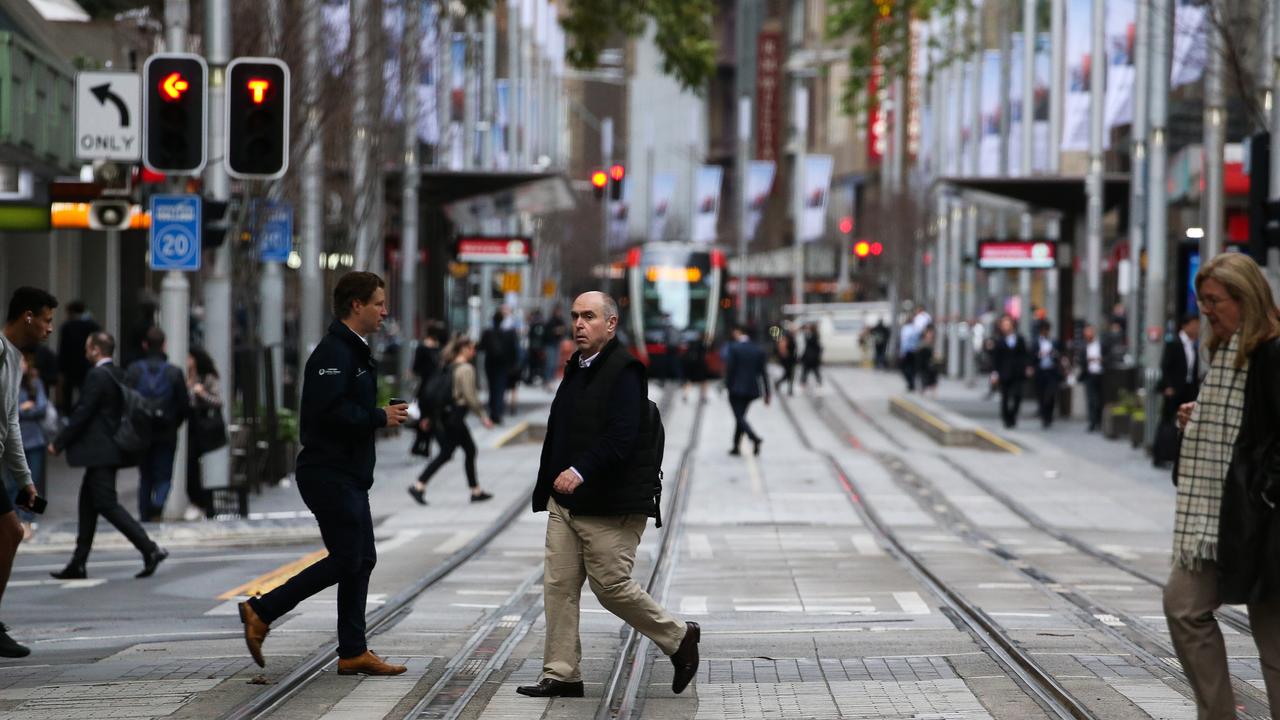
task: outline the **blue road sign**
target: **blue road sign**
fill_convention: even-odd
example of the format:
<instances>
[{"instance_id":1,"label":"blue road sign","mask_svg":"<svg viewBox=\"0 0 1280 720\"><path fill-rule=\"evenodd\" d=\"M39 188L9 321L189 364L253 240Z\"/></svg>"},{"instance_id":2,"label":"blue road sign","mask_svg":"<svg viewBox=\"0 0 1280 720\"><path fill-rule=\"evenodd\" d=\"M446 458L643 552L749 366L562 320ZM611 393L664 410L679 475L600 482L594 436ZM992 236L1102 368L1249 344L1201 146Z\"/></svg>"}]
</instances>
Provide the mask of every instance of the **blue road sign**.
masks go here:
<instances>
[{"instance_id":1,"label":"blue road sign","mask_svg":"<svg viewBox=\"0 0 1280 720\"><path fill-rule=\"evenodd\" d=\"M263 262L287 262L292 251L293 227L293 209L290 204L283 202L267 202L258 206L259 212L260 234L258 240L259 259Z\"/></svg>"},{"instance_id":2,"label":"blue road sign","mask_svg":"<svg viewBox=\"0 0 1280 720\"><path fill-rule=\"evenodd\" d=\"M191 194L153 195L150 200L151 223L150 228L150 268L156 270L199 271L201 263L202 202L200 196Z\"/></svg>"}]
</instances>

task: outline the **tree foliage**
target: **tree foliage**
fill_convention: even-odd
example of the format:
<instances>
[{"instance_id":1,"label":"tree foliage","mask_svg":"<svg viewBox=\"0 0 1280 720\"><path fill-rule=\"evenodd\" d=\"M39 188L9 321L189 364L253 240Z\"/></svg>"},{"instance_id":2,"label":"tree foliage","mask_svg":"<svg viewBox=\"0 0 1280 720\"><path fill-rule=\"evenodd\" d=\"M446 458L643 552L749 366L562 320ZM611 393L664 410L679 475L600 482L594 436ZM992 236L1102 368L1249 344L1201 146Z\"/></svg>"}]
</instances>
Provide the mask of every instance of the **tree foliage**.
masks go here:
<instances>
[{"instance_id":1,"label":"tree foliage","mask_svg":"<svg viewBox=\"0 0 1280 720\"><path fill-rule=\"evenodd\" d=\"M850 71L843 93L843 101L846 112L855 112L867 104L866 92L874 67L878 62L886 78L909 71L913 22L942 18L956 17L957 12L963 12L970 18L974 17L973 0L828 0L826 30L829 38L847 42ZM958 34L953 30L948 30L939 38L931 35L928 50L940 53L941 63L930 64L933 70L969 49L971 33Z\"/></svg>"},{"instance_id":2,"label":"tree foliage","mask_svg":"<svg viewBox=\"0 0 1280 720\"><path fill-rule=\"evenodd\" d=\"M564 0L559 19L568 39L566 55L570 66L587 69L597 66L600 53L615 36L637 37L644 32L647 22L652 20L656 28L655 43L662 56L663 72L673 77L686 89L700 91L706 86L714 70L716 48L712 36L713 0ZM480 14L492 8L495 0L461 0L469 14Z\"/></svg>"}]
</instances>

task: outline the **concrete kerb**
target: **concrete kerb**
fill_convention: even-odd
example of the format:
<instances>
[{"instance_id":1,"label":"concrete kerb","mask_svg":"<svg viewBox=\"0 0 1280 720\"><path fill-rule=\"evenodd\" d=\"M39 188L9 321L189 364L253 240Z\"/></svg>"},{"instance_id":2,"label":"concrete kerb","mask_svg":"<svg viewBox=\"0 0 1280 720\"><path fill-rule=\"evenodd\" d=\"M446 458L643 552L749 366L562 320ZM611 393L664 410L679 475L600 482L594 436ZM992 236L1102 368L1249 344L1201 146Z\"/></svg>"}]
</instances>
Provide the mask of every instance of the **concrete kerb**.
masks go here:
<instances>
[{"instance_id":1,"label":"concrete kerb","mask_svg":"<svg viewBox=\"0 0 1280 720\"><path fill-rule=\"evenodd\" d=\"M982 427L959 414L945 409L926 399L898 395L889 400L890 413L903 419L941 445L949 447L972 447L1020 455L1022 450L1018 445Z\"/></svg>"}]
</instances>

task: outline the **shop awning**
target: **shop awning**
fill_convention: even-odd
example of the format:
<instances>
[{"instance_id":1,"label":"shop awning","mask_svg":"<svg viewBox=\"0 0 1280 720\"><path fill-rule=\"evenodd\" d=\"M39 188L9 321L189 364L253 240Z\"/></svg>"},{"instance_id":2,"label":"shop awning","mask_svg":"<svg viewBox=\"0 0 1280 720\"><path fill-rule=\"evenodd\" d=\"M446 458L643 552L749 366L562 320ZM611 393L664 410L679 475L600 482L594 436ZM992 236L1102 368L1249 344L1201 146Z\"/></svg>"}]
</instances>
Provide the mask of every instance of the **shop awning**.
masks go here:
<instances>
[{"instance_id":1,"label":"shop awning","mask_svg":"<svg viewBox=\"0 0 1280 720\"><path fill-rule=\"evenodd\" d=\"M941 178L936 182L963 190L986 193L1047 210L1054 210L1067 215L1083 216L1087 206L1086 185L1084 176L1068 177L953 177ZM1128 201L1130 180L1129 173L1109 173L1104 176L1104 213Z\"/></svg>"}]
</instances>

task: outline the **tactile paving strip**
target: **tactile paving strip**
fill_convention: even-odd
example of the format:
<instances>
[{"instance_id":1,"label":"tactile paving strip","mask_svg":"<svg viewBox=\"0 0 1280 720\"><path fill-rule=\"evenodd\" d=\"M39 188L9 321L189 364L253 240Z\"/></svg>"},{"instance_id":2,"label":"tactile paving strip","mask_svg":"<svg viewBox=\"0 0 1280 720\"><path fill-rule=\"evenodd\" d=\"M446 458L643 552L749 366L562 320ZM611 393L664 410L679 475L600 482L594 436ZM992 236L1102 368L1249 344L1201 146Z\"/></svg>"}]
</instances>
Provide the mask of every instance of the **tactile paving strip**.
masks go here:
<instances>
[{"instance_id":1,"label":"tactile paving strip","mask_svg":"<svg viewBox=\"0 0 1280 720\"><path fill-rule=\"evenodd\" d=\"M715 683L698 685L699 708L694 720L781 720L785 718L807 718L813 720L899 719L904 720L990 720L990 715L961 679L906 682L862 681L809 682L764 684L754 683L730 684Z\"/></svg>"}]
</instances>

